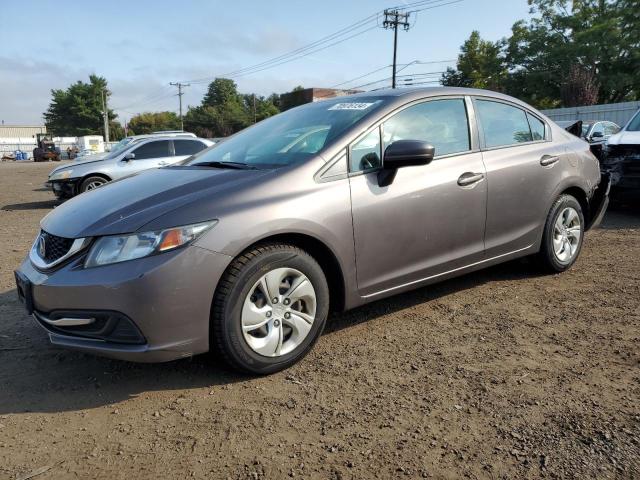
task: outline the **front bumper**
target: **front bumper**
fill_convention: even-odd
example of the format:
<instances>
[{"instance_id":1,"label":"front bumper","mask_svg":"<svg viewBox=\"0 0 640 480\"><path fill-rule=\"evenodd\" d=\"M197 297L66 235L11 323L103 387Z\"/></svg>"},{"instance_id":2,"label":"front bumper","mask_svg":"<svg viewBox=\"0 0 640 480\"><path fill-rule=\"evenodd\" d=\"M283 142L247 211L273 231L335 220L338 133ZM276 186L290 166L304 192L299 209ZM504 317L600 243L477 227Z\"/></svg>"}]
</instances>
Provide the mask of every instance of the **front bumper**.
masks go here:
<instances>
[{"instance_id":1,"label":"front bumper","mask_svg":"<svg viewBox=\"0 0 640 480\"><path fill-rule=\"evenodd\" d=\"M80 179L74 178L75 179L55 180L51 181L47 181L44 185L46 188L50 188L56 197L61 198L68 198L72 197L76 194L77 190L77 186Z\"/></svg>"},{"instance_id":2,"label":"front bumper","mask_svg":"<svg viewBox=\"0 0 640 480\"><path fill-rule=\"evenodd\" d=\"M19 291L30 300L38 324L48 332L52 344L122 360L146 362L162 362L206 352L209 348L209 324L211 304L215 288L231 257L206 250L192 245L175 251L121 263L86 269L82 267L83 255L79 256L52 272L43 272L36 269L27 257L15 274L20 280ZM120 317L112 326L101 330L103 337L87 332L90 326L80 327L54 321L61 319L98 318L106 312Z\"/></svg>"},{"instance_id":3,"label":"front bumper","mask_svg":"<svg viewBox=\"0 0 640 480\"><path fill-rule=\"evenodd\" d=\"M625 191L640 192L640 146L636 145L609 145L606 151L606 154L601 163L601 170L611 175L612 186L616 192Z\"/></svg>"}]
</instances>

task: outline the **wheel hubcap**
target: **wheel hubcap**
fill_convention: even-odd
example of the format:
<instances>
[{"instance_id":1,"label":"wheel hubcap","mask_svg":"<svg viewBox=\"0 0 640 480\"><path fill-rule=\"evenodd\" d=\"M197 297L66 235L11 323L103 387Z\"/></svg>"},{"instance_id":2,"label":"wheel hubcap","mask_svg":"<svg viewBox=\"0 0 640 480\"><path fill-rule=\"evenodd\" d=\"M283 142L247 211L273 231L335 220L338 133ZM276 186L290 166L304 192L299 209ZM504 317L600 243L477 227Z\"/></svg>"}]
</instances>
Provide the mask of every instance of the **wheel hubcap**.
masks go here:
<instances>
[{"instance_id":1,"label":"wheel hubcap","mask_svg":"<svg viewBox=\"0 0 640 480\"><path fill-rule=\"evenodd\" d=\"M568 263L573 259L579 247L581 236L581 229L580 218L576 210L571 207L567 207L561 212L556 221L554 227L553 242L554 252L557 259L563 263Z\"/></svg>"},{"instance_id":2,"label":"wheel hubcap","mask_svg":"<svg viewBox=\"0 0 640 480\"><path fill-rule=\"evenodd\" d=\"M99 187L106 183L105 181L94 181L90 183L87 186L86 190L88 191Z\"/></svg>"},{"instance_id":3,"label":"wheel hubcap","mask_svg":"<svg viewBox=\"0 0 640 480\"><path fill-rule=\"evenodd\" d=\"M253 351L266 357L277 357L291 352L303 342L311 330L316 315L316 295L315 290L309 279L300 271L290 268L277 268L263 275L253 286L247 295L242 308L241 320L244 339Z\"/></svg>"}]
</instances>

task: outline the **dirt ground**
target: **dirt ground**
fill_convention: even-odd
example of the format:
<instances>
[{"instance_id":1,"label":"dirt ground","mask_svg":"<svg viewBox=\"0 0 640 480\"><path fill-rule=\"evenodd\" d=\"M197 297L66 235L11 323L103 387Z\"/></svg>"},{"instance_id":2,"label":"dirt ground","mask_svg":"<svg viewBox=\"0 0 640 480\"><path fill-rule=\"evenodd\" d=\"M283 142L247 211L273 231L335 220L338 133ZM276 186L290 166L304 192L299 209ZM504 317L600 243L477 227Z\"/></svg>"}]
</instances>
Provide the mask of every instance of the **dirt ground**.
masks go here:
<instances>
[{"instance_id":1,"label":"dirt ground","mask_svg":"<svg viewBox=\"0 0 640 480\"><path fill-rule=\"evenodd\" d=\"M30 247L42 217L57 204L42 185L53 164L0 164L0 288L0 478L92 478L116 479L147 478L363 478L640 478L640 202L609 211L602 229L588 233L579 262L562 275L540 275L526 262L516 261L334 316L315 349L303 362L285 372L261 378L238 375L213 362L208 356L156 365L124 363L52 348L44 332L26 315L17 300L12 273Z\"/></svg>"}]
</instances>

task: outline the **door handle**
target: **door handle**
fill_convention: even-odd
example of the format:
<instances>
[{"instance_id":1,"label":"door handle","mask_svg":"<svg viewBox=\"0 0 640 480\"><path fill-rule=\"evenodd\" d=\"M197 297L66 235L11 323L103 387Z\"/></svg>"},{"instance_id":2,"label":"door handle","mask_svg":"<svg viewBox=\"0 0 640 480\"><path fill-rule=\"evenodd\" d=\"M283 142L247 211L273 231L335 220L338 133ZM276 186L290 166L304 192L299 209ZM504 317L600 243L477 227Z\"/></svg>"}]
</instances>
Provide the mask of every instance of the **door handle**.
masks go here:
<instances>
[{"instance_id":1,"label":"door handle","mask_svg":"<svg viewBox=\"0 0 640 480\"><path fill-rule=\"evenodd\" d=\"M543 166L550 166L558 162L559 160L559 156L545 155L541 158L540 163Z\"/></svg>"},{"instance_id":2,"label":"door handle","mask_svg":"<svg viewBox=\"0 0 640 480\"><path fill-rule=\"evenodd\" d=\"M165 166L169 164L168 162L164 161L160 161L159 163L158 161L158 165L163 166Z\"/></svg>"},{"instance_id":3,"label":"door handle","mask_svg":"<svg viewBox=\"0 0 640 480\"><path fill-rule=\"evenodd\" d=\"M484 174L480 173L469 172L465 172L459 177L457 182L459 186L463 187L472 185L481 181L484 179Z\"/></svg>"}]
</instances>

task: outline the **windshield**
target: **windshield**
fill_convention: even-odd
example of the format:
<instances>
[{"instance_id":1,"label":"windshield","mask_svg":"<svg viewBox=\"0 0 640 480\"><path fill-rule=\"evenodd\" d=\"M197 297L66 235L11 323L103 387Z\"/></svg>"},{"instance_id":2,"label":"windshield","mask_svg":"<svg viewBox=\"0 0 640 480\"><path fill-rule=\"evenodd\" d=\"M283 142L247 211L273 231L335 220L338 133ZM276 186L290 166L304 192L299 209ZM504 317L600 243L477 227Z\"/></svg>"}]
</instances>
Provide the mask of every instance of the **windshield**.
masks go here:
<instances>
[{"instance_id":1,"label":"windshield","mask_svg":"<svg viewBox=\"0 0 640 480\"><path fill-rule=\"evenodd\" d=\"M635 115L631 121L629 123L626 129L628 131L640 131L640 109Z\"/></svg>"},{"instance_id":2,"label":"windshield","mask_svg":"<svg viewBox=\"0 0 640 480\"><path fill-rule=\"evenodd\" d=\"M582 135L584 138L587 134L592 125L593 124L583 124L582 127Z\"/></svg>"},{"instance_id":3,"label":"windshield","mask_svg":"<svg viewBox=\"0 0 640 480\"><path fill-rule=\"evenodd\" d=\"M122 151L129 146L133 139L132 137L126 137L114 145L112 147L107 156L107 158L111 158L118 154L118 153Z\"/></svg>"},{"instance_id":4,"label":"windshield","mask_svg":"<svg viewBox=\"0 0 640 480\"><path fill-rule=\"evenodd\" d=\"M246 165L256 168L271 168L299 163L313 156L365 116L379 109L383 105L384 97L363 97L358 99L348 98L340 98L308 104L285 112L265 120L202 152L186 160L183 164L193 165L214 164L237 164Z\"/></svg>"}]
</instances>

